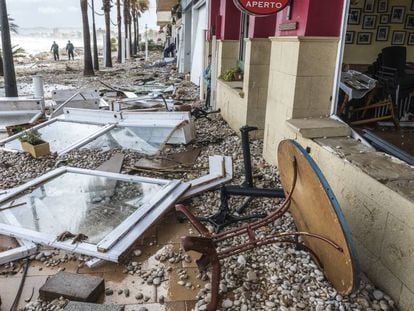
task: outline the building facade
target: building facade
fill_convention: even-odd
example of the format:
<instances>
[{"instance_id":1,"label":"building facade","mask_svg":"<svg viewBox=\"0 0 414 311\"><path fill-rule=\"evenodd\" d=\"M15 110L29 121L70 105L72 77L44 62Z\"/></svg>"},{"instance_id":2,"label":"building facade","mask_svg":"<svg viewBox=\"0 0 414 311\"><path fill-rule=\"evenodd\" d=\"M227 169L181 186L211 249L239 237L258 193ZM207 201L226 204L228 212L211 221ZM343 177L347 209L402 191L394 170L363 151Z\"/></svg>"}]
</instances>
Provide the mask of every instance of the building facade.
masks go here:
<instances>
[{"instance_id":1,"label":"building facade","mask_svg":"<svg viewBox=\"0 0 414 311\"><path fill-rule=\"evenodd\" d=\"M270 163L277 165L277 150L279 142L288 138L296 140L306 147L320 167L334 191L350 226L359 257L362 271L378 286L391 295L401 310L414 310L414 169L406 163L384 154L362 143L359 134L337 116L340 74L344 62L356 68L368 67L385 46L402 44L402 32L406 33L405 44L409 60L414 56L411 52L414 35L408 32L414 25L410 25L410 13L414 8L411 0L385 0L386 7L374 1L374 7L367 6L371 1L331 0L306 0L296 1L276 15L261 17L249 16L239 10L232 0L209 0L206 4L207 14L206 41L193 20L191 30L193 41L204 40L203 57L210 53L212 57L212 100L215 108L220 108L223 117L236 132L245 124L258 127L257 137L264 140L263 156ZM239 66L243 72L243 79L239 81L225 81L219 77L228 70ZM401 17L396 7L405 7L407 17L401 24L386 22L384 15L397 19ZM394 32L385 42L379 42L384 28ZM199 69L192 69L194 59L189 57L190 62L183 70L197 73ZM192 46L191 55L200 57L196 46ZM199 16L202 30L205 20ZM356 38L351 40L352 32Z\"/></svg>"}]
</instances>

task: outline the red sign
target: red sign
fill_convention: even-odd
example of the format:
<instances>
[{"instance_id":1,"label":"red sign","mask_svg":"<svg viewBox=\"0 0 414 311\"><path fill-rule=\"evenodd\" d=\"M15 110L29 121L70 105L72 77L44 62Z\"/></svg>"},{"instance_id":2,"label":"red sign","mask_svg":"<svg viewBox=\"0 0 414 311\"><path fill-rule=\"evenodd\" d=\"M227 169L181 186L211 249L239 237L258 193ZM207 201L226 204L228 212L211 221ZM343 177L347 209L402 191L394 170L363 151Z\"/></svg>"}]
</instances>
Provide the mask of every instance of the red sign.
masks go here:
<instances>
[{"instance_id":1,"label":"red sign","mask_svg":"<svg viewBox=\"0 0 414 311\"><path fill-rule=\"evenodd\" d=\"M251 15L259 16L263 16L275 14L284 9L288 5L290 0L234 0L234 2L239 9Z\"/></svg>"}]
</instances>

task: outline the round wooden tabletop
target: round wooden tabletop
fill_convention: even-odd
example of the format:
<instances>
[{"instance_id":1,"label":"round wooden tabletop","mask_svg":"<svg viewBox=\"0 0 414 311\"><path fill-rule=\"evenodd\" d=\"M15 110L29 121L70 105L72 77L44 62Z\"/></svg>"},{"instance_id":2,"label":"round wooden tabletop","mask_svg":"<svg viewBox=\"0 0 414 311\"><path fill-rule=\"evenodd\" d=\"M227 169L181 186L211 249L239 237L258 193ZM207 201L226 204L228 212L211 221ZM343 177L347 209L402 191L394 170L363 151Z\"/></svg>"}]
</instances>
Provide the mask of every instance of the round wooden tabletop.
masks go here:
<instances>
[{"instance_id":1,"label":"round wooden tabletop","mask_svg":"<svg viewBox=\"0 0 414 311\"><path fill-rule=\"evenodd\" d=\"M304 244L312 250L319 259L326 277L340 294L346 295L357 289L359 282L359 271L358 262L349 229L344 216L333 192L318 166L302 146L292 140L285 140L280 143L278 150L278 161L281 181L285 191L290 191L294 177L294 164L296 160L297 178L291 201L290 210L298 231L320 235L332 241L341 247L342 251L323 241L312 237L303 237Z\"/></svg>"}]
</instances>

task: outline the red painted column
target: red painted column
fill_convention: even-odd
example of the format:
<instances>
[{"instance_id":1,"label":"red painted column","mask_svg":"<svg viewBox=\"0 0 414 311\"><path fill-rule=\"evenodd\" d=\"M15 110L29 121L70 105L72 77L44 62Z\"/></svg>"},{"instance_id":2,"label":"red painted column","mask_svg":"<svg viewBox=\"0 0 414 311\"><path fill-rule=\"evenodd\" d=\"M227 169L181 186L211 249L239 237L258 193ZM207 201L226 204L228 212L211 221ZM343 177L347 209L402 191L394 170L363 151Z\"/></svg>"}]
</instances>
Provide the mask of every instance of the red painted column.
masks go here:
<instances>
[{"instance_id":1,"label":"red painted column","mask_svg":"<svg viewBox=\"0 0 414 311\"><path fill-rule=\"evenodd\" d=\"M240 33L240 22L241 12L237 9L232 0L220 0L220 10L219 8L220 15L217 22L220 26L220 31L221 32L217 31L217 38L223 40L238 40Z\"/></svg>"},{"instance_id":2,"label":"red painted column","mask_svg":"<svg viewBox=\"0 0 414 311\"><path fill-rule=\"evenodd\" d=\"M336 37L340 35L340 31L344 0L294 0L291 13L291 18L289 21L287 14L289 9L285 9L278 14L276 36L317 36ZM298 26L296 30L286 31L282 31L279 29L279 25L287 22L297 22Z\"/></svg>"},{"instance_id":3,"label":"red painted column","mask_svg":"<svg viewBox=\"0 0 414 311\"><path fill-rule=\"evenodd\" d=\"M220 0L209 0L209 4L208 23L208 30L207 37L208 35L208 40L211 40L213 35L217 35L220 31L221 27L219 15L220 13Z\"/></svg>"},{"instance_id":4,"label":"red painted column","mask_svg":"<svg viewBox=\"0 0 414 311\"><path fill-rule=\"evenodd\" d=\"M276 26L276 21L277 17L274 15L265 17L260 17L250 16L249 19L249 32L248 37L251 38L267 38L272 36L275 34Z\"/></svg>"}]
</instances>

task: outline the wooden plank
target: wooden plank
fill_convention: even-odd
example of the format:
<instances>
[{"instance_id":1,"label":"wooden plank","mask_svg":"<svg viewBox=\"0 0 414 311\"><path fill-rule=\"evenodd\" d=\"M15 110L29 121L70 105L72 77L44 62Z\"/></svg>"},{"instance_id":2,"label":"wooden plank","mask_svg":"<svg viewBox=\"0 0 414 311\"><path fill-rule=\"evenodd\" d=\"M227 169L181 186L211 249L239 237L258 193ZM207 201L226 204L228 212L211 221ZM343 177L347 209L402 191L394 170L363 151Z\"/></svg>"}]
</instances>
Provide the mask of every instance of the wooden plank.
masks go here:
<instances>
[{"instance_id":1,"label":"wooden plank","mask_svg":"<svg viewBox=\"0 0 414 311\"><path fill-rule=\"evenodd\" d=\"M97 166L96 170L109 172L116 173L120 173L121 171L124 159L124 155L120 153L116 153L108 160L103 163L98 167Z\"/></svg>"}]
</instances>

